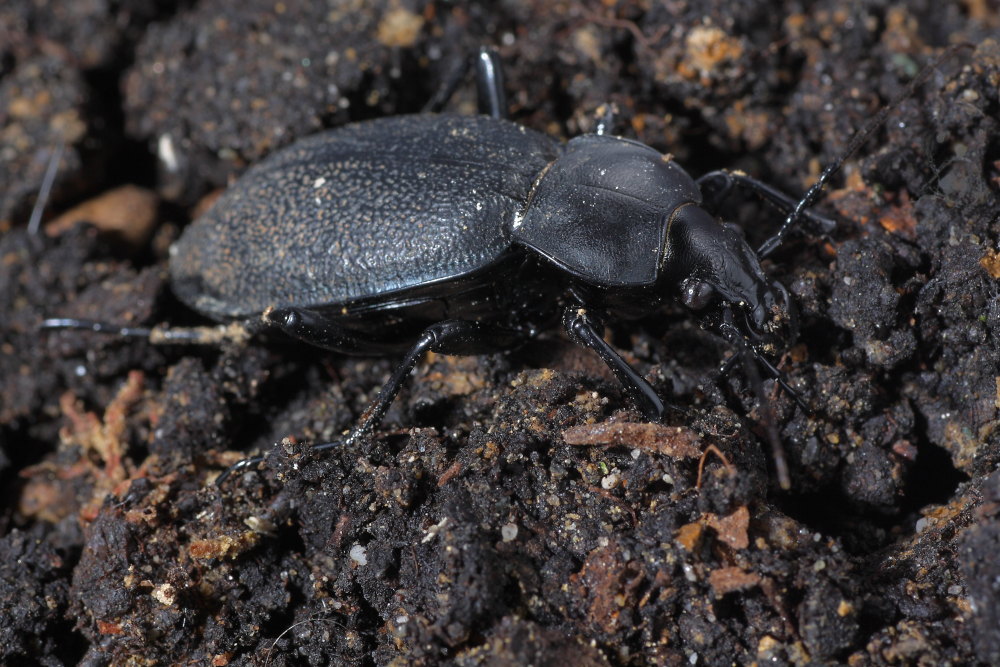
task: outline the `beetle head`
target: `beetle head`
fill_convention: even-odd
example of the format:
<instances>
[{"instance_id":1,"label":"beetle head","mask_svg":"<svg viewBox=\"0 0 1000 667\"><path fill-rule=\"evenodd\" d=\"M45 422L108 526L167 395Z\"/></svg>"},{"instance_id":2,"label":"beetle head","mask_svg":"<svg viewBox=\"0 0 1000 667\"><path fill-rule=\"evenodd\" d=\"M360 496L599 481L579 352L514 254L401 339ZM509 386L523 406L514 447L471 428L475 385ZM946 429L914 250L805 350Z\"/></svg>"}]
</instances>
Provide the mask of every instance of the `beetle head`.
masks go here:
<instances>
[{"instance_id":1,"label":"beetle head","mask_svg":"<svg viewBox=\"0 0 1000 667\"><path fill-rule=\"evenodd\" d=\"M784 349L797 334L797 323L793 303L783 285L767 278L762 269L757 255L749 246L735 225L721 224L697 204L689 204L681 207L675 214L670 227L669 253L666 262L671 281L679 286L679 299L683 305L702 316L704 324L718 330L734 344L750 346L754 351L774 353Z\"/></svg>"}]
</instances>

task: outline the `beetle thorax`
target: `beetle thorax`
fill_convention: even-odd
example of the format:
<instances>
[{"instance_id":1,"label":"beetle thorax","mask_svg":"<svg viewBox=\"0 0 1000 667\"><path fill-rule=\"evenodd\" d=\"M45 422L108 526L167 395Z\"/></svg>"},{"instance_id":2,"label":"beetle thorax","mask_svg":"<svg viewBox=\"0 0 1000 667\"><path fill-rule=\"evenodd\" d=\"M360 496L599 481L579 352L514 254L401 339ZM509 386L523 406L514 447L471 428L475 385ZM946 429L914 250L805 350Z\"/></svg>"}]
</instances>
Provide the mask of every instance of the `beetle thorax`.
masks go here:
<instances>
[{"instance_id":1,"label":"beetle thorax","mask_svg":"<svg viewBox=\"0 0 1000 667\"><path fill-rule=\"evenodd\" d=\"M665 248L668 222L674 210L687 202L700 202L700 191L687 173L669 157L637 142L604 135L586 135L570 140L563 154L548 166L537 182L529 199L510 232L513 240L537 252L578 279L599 287L613 288L654 286L658 280Z\"/></svg>"}]
</instances>

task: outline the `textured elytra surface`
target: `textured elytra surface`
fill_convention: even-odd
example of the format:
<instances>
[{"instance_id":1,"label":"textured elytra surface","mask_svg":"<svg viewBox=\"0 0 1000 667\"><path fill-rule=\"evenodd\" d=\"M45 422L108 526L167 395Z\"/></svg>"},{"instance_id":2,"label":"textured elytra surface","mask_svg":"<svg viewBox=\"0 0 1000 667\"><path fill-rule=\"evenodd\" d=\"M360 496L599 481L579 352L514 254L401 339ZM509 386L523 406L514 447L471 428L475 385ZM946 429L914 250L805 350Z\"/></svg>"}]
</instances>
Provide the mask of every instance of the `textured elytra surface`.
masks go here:
<instances>
[{"instance_id":1,"label":"textured elytra surface","mask_svg":"<svg viewBox=\"0 0 1000 667\"><path fill-rule=\"evenodd\" d=\"M175 293L193 308L211 317L244 316L260 312L269 306L308 306L334 304L388 293L473 272L497 260L509 247L508 228L515 214L522 210L535 178L560 151L557 142L535 131L489 117L426 114L388 118L351 125L303 139L254 167L219 199L208 213L189 227L172 250L171 271Z\"/></svg>"}]
</instances>

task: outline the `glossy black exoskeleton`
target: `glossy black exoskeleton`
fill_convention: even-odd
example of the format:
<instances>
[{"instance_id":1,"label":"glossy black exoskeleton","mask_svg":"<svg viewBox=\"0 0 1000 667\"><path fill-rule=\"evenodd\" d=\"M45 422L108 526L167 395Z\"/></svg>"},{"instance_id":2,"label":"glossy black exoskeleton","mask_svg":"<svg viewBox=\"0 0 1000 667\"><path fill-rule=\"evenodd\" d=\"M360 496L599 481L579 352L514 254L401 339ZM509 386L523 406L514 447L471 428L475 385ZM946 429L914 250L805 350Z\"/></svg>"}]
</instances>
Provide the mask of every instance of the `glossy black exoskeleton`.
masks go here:
<instances>
[{"instance_id":1,"label":"glossy black exoskeleton","mask_svg":"<svg viewBox=\"0 0 1000 667\"><path fill-rule=\"evenodd\" d=\"M503 87L495 55L483 50L477 69L482 115L471 117L432 113L388 118L349 125L303 139L251 168L205 215L191 225L171 250L170 273L174 293L195 310L215 320L245 318L320 347L353 354L385 354L406 349L405 358L344 443L375 429L410 371L425 352L475 354L513 347L560 320L573 340L596 351L615 374L645 418L660 421L666 407L656 392L602 337L603 323L645 314L675 298L780 378L762 354L780 349L795 335L795 309L784 287L764 275L757 254L733 226L719 222L714 215L718 202L735 185L750 189L782 208L796 211L771 243L772 247L805 206L740 173L713 172L695 181L671 158L641 143L607 134L605 128L563 143L504 119ZM55 319L48 326L89 326Z\"/></svg>"}]
</instances>

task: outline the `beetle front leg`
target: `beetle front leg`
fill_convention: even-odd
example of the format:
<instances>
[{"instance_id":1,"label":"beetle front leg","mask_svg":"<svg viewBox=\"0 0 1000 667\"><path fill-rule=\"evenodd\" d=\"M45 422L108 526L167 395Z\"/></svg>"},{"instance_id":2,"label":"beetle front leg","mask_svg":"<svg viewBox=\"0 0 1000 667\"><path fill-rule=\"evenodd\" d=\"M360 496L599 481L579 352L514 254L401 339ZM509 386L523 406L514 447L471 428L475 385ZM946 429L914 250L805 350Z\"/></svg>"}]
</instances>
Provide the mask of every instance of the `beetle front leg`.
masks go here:
<instances>
[{"instance_id":1,"label":"beetle front leg","mask_svg":"<svg viewBox=\"0 0 1000 667\"><path fill-rule=\"evenodd\" d=\"M563 325L573 341L595 351L608 366L625 389L630 398L646 419L652 422L658 422L662 420L667 407L650 384L634 369L604 340L598 329L598 325L582 307L571 307L566 310L563 317Z\"/></svg>"}]
</instances>

